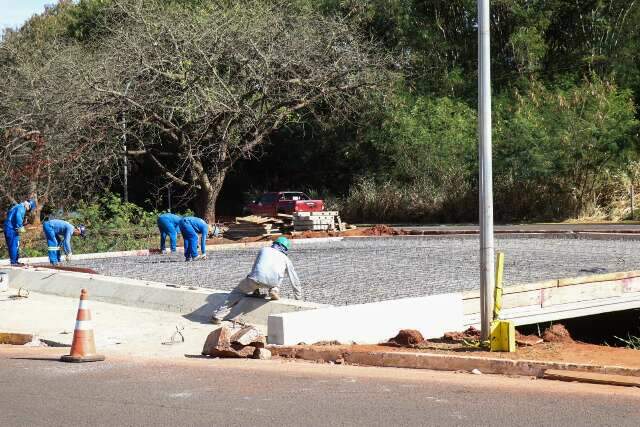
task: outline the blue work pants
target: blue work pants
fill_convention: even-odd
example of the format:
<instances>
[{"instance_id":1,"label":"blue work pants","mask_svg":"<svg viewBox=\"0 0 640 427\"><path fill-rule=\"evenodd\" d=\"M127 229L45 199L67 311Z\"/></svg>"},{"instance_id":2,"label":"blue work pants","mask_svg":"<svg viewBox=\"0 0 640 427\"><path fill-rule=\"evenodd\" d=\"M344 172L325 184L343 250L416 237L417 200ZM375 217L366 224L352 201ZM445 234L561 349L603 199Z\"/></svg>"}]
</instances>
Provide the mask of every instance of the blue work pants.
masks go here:
<instances>
[{"instance_id":1,"label":"blue work pants","mask_svg":"<svg viewBox=\"0 0 640 427\"><path fill-rule=\"evenodd\" d=\"M19 245L20 237L18 232L12 228L5 226L4 232L5 236L5 240L11 264L17 264L19 257Z\"/></svg>"},{"instance_id":2,"label":"blue work pants","mask_svg":"<svg viewBox=\"0 0 640 427\"><path fill-rule=\"evenodd\" d=\"M166 238L169 237L170 241L170 248L171 252L175 253L177 249L177 227L173 223L169 221L164 221L161 217L157 222L158 227L160 231L160 248L163 253L166 249Z\"/></svg>"},{"instance_id":3,"label":"blue work pants","mask_svg":"<svg viewBox=\"0 0 640 427\"><path fill-rule=\"evenodd\" d=\"M181 223L180 229L183 237L184 242L185 260L194 259L198 256L198 234L196 230L189 224L185 224Z\"/></svg>"},{"instance_id":4,"label":"blue work pants","mask_svg":"<svg viewBox=\"0 0 640 427\"><path fill-rule=\"evenodd\" d=\"M46 221L43 226L43 230L45 237L47 241L48 251L48 256L51 264L54 265L58 264L61 260L60 242L52 226Z\"/></svg>"}]
</instances>

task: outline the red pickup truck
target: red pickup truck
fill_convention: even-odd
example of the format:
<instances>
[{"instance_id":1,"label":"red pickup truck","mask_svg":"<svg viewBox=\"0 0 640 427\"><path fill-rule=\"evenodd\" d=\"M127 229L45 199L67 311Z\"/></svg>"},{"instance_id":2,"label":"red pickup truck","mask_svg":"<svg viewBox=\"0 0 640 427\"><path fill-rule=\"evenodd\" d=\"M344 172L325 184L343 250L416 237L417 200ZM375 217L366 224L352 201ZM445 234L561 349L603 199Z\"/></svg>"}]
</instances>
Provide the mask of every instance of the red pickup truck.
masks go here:
<instances>
[{"instance_id":1,"label":"red pickup truck","mask_svg":"<svg viewBox=\"0 0 640 427\"><path fill-rule=\"evenodd\" d=\"M297 212L315 212L324 210L324 204L323 200L312 200L305 194L301 192L268 192L244 207L245 214L249 214L274 217L279 213L290 214Z\"/></svg>"}]
</instances>

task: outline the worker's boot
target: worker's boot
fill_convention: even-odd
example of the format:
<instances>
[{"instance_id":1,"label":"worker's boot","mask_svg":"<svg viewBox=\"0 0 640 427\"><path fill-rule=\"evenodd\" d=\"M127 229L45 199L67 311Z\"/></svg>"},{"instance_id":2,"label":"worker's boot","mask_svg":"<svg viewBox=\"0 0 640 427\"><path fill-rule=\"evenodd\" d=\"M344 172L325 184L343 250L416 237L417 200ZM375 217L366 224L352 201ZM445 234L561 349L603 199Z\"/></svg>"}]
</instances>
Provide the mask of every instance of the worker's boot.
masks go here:
<instances>
[{"instance_id":1,"label":"worker's boot","mask_svg":"<svg viewBox=\"0 0 640 427\"><path fill-rule=\"evenodd\" d=\"M276 287L274 287L269 289L269 296L271 300L279 300L280 298L279 289Z\"/></svg>"}]
</instances>

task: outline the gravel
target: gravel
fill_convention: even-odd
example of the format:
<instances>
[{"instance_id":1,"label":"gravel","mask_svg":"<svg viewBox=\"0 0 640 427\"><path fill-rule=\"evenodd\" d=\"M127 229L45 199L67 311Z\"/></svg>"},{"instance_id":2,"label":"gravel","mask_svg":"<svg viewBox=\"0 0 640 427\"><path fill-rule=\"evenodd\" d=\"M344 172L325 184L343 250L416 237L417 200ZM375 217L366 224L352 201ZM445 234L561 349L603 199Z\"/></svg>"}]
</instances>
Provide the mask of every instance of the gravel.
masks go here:
<instances>
[{"instance_id":1,"label":"gravel","mask_svg":"<svg viewBox=\"0 0 640 427\"><path fill-rule=\"evenodd\" d=\"M439 237L355 238L323 243L293 244L290 255L303 284L304 299L312 302L342 305L477 289L479 285L478 238L474 237ZM518 238L502 237L496 239L496 250L505 251L505 285L523 283L555 278L640 269L640 241L623 239L599 240L568 238ZM157 255L76 261L72 265L91 268L106 275L225 290L230 290L249 272L258 249L228 249L210 252L206 261L184 263L182 255ZM291 287L286 282L282 287L282 295L292 297Z\"/></svg>"}]
</instances>

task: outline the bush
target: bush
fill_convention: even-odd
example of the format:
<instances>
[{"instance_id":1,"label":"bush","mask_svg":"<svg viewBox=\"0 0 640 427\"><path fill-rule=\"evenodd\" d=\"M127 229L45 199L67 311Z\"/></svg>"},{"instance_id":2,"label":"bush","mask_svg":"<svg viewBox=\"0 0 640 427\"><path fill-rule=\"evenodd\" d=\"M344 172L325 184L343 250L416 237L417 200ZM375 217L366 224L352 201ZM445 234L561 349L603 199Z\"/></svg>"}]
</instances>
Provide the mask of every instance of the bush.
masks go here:
<instances>
[{"instance_id":1,"label":"bush","mask_svg":"<svg viewBox=\"0 0 640 427\"><path fill-rule=\"evenodd\" d=\"M372 178L360 178L351 188L347 196L337 199L337 206L345 220L358 223L377 222L423 222L460 221L476 215L476 205L467 184L462 181L457 191L445 192L440 188L436 188L429 180L421 180L409 185L402 185L391 181L377 182Z\"/></svg>"},{"instance_id":2,"label":"bush","mask_svg":"<svg viewBox=\"0 0 640 427\"><path fill-rule=\"evenodd\" d=\"M108 193L93 203L81 202L75 210L65 211L60 211L50 215L46 219L58 218L66 220L75 225L84 224L87 228L87 239L74 238L72 242L74 253L85 253L145 249L157 245L158 234L156 221L160 211L146 211L142 208L132 203L123 203L116 194ZM47 254L46 244L41 228L29 228L28 233L21 238L21 257L43 256ZM0 256L4 258L8 256L3 238L0 247Z\"/></svg>"}]
</instances>

